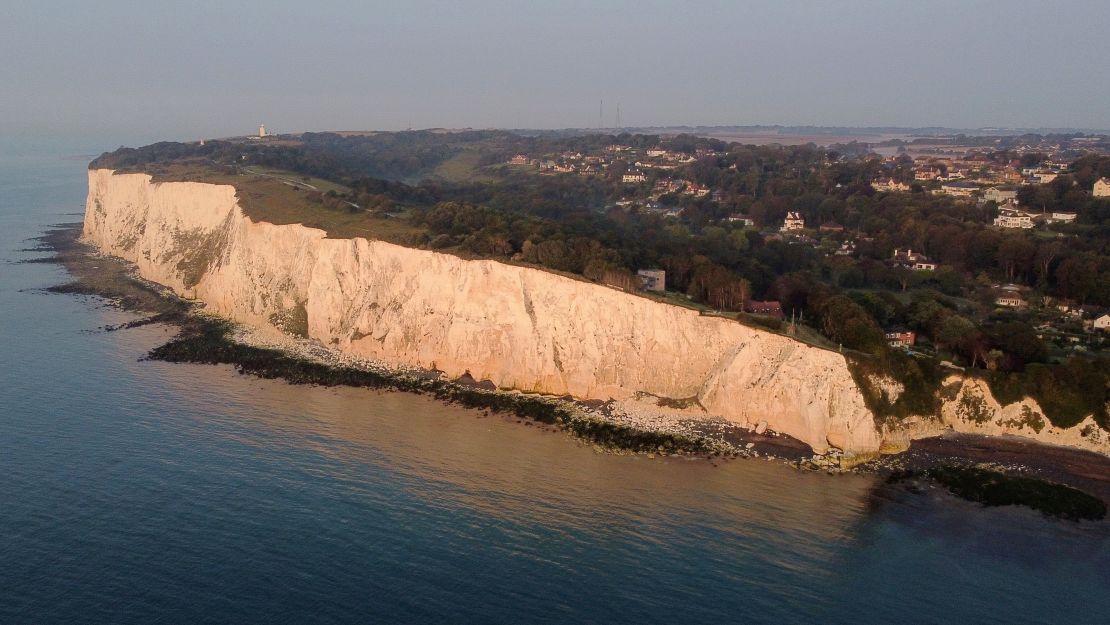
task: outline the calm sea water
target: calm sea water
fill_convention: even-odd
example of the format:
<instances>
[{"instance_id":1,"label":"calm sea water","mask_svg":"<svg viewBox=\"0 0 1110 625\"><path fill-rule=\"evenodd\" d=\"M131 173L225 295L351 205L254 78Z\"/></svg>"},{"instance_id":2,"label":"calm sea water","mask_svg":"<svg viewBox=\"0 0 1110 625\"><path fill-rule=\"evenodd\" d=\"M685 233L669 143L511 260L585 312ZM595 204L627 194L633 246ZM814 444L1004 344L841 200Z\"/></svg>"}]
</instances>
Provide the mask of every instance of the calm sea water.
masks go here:
<instances>
[{"instance_id":1,"label":"calm sea water","mask_svg":"<svg viewBox=\"0 0 1110 625\"><path fill-rule=\"evenodd\" d=\"M160 326L105 334L97 329L129 317L94 301L36 291L67 280L62 268L10 262L37 256L20 250L48 224L79 220L85 191L84 161L63 159L65 150L25 150L0 158L0 623L740 623L1106 623L1110 616L1110 539L1105 524L1054 523L1024 509L984 509L939 495L876 495L872 477L807 474L762 461L736 461L715 468L705 462L602 456L568 438L404 394L299 387L238 376L229 368L136 362L145 351L169 336Z\"/></svg>"}]
</instances>

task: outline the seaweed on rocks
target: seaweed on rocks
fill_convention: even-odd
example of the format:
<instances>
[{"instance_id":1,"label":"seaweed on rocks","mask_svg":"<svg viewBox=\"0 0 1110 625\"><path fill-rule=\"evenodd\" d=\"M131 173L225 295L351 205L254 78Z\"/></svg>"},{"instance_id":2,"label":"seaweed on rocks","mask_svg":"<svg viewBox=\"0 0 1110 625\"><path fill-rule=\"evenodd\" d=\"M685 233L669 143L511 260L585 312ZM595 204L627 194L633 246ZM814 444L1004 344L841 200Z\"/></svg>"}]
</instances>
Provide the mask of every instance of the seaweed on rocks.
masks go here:
<instances>
[{"instance_id":1,"label":"seaweed on rocks","mask_svg":"<svg viewBox=\"0 0 1110 625\"><path fill-rule=\"evenodd\" d=\"M919 478L928 478L944 486L953 495L988 507L1018 505L1025 506L1051 516L1074 521L1085 520L1100 520L1106 517L1107 509L1106 503L1094 496L1072 487L1037 478L1014 475L986 468L962 466L949 464L933 467L922 471L914 470L904 470L892 472L886 480L890 483L910 481Z\"/></svg>"},{"instance_id":2,"label":"seaweed on rocks","mask_svg":"<svg viewBox=\"0 0 1110 625\"><path fill-rule=\"evenodd\" d=\"M512 415L560 428L602 447L640 452L681 453L699 454L714 451L707 441L675 434L641 430L582 413L566 400L493 391L420 375L381 372L368 369L331 365L289 355L279 350L242 344L233 339L234 323L221 318L193 314L183 323L180 335L149 352L147 359L178 363L231 364L241 373L267 379L281 379L293 384L360 387L428 394L442 401L471 408Z\"/></svg>"}]
</instances>

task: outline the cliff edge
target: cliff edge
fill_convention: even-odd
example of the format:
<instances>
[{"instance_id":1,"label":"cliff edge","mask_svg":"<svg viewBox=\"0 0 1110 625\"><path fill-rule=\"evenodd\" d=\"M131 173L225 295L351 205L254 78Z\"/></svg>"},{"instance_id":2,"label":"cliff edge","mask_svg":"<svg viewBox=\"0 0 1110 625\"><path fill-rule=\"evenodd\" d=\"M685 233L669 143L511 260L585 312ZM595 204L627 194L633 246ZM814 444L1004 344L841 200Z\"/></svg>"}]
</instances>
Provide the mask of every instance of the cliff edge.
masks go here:
<instances>
[{"instance_id":1,"label":"cliff edge","mask_svg":"<svg viewBox=\"0 0 1110 625\"><path fill-rule=\"evenodd\" d=\"M687 416L720 417L751 428L763 421L773 430L801 440L821 454L832 447L860 456L903 447L910 438L933 435L949 426L961 431L1008 433L1110 453L1110 441L1103 430L1080 436L1078 427L1063 431L1037 425L1034 406L997 406L985 385L964 381L936 418L917 419L896 428L878 427L842 355L737 323L549 272L486 260L472 260L365 239L328 239L324 231L297 225L276 225L251 221L240 209L233 186L185 182L153 183L146 174L121 174L91 169L83 237L102 251L135 263L141 277L167 286L183 296L202 300L210 310L245 324L302 335L341 351L400 367L434 369L453 379L467 373L501 388L622 402L652 400Z\"/></svg>"}]
</instances>

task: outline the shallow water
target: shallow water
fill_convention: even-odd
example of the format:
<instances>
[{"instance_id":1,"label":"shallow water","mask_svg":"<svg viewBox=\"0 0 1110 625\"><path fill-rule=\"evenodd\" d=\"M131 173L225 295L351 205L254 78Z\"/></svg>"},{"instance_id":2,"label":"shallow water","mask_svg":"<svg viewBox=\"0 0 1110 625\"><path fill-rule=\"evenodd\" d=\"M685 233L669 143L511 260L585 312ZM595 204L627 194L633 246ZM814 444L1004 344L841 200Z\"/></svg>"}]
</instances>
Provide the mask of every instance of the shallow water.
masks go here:
<instances>
[{"instance_id":1,"label":"shallow water","mask_svg":"<svg viewBox=\"0 0 1110 625\"><path fill-rule=\"evenodd\" d=\"M1110 535L1105 524L1056 522L1024 509L986 509L933 492L917 496L877 489L874 478L805 473L763 461L706 462L602 455L562 435L403 394L301 387L239 376L227 368L136 361L169 334L162 326L107 333L97 329L130 318L91 299L45 294L34 289L66 281L64 271L53 265L10 263L40 254L19 251L48 224L79 220L85 190L84 161L62 159L63 151L0 155L0 577L0 623L294 623L441 622L514 623L577 622L1098 623L1110 612Z\"/></svg>"}]
</instances>

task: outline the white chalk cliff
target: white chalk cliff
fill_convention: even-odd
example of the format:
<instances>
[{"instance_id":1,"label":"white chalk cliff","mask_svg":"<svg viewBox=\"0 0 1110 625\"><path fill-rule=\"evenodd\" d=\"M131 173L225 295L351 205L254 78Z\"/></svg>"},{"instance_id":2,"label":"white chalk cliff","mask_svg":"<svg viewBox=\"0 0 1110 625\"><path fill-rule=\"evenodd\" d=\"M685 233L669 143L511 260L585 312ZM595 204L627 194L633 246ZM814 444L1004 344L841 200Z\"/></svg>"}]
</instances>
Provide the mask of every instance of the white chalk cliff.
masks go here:
<instances>
[{"instance_id":1,"label":"white chalk cliff","mask_svg":"<svg viewBox=\"0 0 1110 625\"><path fill-rule=\"evenodd\" d=\"M981 410L972 420L958 410L963 394L947 403L942 420L922 420L910 430L878 429L842 355L726 320L545 271L485 260L472 260L365 239L330 239L319 229L254 222L240 211L233 186L183 182L153 183L146 174L115 174L109 170L90 170L83 238L102 251L135 263L141 276L203 301L209 310L255 327L292 326L334 349L401 367L438 369L451 379L467 373L505 389L571 395L577 398L628 401L645 395L682 400L703 409L685 411L753 426L760 421L823 452L833 446L852 454L869 454L948 427L978 432L998 421L991 433L1006 432L1110 453L1110 442L1101 429L1096 436L1080 436L1075 428L1053 434L1054 428L1009 427L996 401L985 421ZM974 392L989 398L989 390L976 386Z\"/></svg>"}]
</instances>

